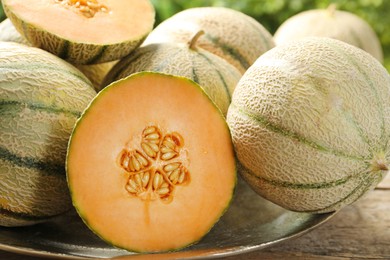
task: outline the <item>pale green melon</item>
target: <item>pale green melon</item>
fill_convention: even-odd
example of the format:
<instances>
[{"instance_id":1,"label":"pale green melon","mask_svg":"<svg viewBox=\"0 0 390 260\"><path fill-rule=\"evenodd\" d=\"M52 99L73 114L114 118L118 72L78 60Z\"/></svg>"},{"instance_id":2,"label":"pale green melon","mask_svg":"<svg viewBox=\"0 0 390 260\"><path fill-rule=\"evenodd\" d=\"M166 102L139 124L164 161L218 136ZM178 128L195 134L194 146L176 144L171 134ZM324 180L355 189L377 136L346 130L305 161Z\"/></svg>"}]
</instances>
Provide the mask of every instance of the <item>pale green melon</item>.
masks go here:
<instances>
[{"instance_id":1,"label":"pale green melon","mask_svg":"<svg viewBox=\"0 0 390 260\"><path fill-rule=\"evenodd\" d=\"M139 48L116 64L108 74L102 86L106 86L112 82L118 80L136 72L145 71L149 71L160 72L188 78L199 84L216 104L224 115L226 115L228 107L231 101L231 96L237 83L242 75L235 67L220 57L198 47L198 43L204 36L202 30L195 34L190 42L186 44L164 43L145 45Z\"/></svg>"},{"instance_id":2,"label":"pale green melon","mask_svg":"<svg viewBox=\"0 0 390 260\"><path fill-rule=\"evenodd\" d=\"M260 57L250 69L244 74L236 88L228 111L227 120L230 127L237 156L242 166L241 174L259 194L279 205L295 211L316 212L328 212L337 210L355 201L378 184L388 171L390 159L390 116L390 76L384 67L367 52L338 40L316 37L309 37L299 41L295 41L278 46Z\"/></svg>"},{"instance_id":3,"label":"pale green melon","mask_svg":"<svg viewBox=\"0 0 390 260\"><path fill-rule=\"evenodd\" d=\"M301 12L291 17L281 24L274 35L275 44L279 45L294 40L309 36L328 37L340 40L360 48L368 52L381 62L383 62L383 52L381 44L376 33L370 25L364 20L358 16L348 11L337 10L335 5L331 4L327 9L314 9Z\"/></svg>"},{"instance_id":4,"label":"pale green melon","mask_svg":"<svg viewBox=\"0 0 390 260\"><path fill-rule=\"evenodd\" d=\"M16 226L29 225L43 221L50 217L63 213L71 208L71 203L65 175L65 160L68 140L76 120L84 109L96 94L89 80L78 70L68 63L49 53L40 49L10 42L0 42L0 172L1 176L0 189L0 226Z\"/></svg>"},{"instance_id":5,"label":"pale green melon","mask_svg":"<svg viewBox=\"0 0 390 260\"><path fill-rule=\"evenodd\" d=\"M158 25L148 36L145 40L144 44L167 42L176 42L186 43L190 41L192 37L197 31L202 30L205 32L205 36L199 39L198 46L225 59L233 65L242 73L262 54L275 46L272 36L264 26L251 17L239 11L223 7L198 7L184 10L167 19Z\"/></svg>"}]
</instances>

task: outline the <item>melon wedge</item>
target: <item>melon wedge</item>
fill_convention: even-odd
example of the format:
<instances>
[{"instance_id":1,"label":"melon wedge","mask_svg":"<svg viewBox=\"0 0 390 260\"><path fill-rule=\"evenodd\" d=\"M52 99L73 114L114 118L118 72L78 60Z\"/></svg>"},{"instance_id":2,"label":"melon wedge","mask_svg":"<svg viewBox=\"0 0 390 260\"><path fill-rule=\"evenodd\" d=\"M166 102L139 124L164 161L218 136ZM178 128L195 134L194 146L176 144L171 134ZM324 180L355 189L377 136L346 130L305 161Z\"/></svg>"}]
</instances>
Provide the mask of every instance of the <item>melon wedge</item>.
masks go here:
<instances>
[{"instance_id":1,"label":"melon wedge","mask_svg":"<svg viewBox=\"0 0 390 260\"><path fill-rule=\"evenodd\" d=\"M2 2L5 12L17 29L32 45L46 50L68 61L78 64L93 64L117 60L128 54L141 44L144 39L153 28L155 13L154 7L149 0L126 1L120 0L25 0L3 0Z\"/></svg>"},{"instance_id":2,"label":"melon wedge","mask_svg":"<svg viewBox=\"0 0 390 260\"><path fill-rule=\"evenodd\" d=\"M155 252L177 250L197 242L210 230L227 209L232 198L236 180L236 171L235 158L229 130L223 116L199 85L187 78L153 72L140 72L113 83L99 93L77 122L69 143L67 159L67 177L73 203L79 214L89 228L104 240L117 247L139 252Z\"/></svg>"}]
</instances>

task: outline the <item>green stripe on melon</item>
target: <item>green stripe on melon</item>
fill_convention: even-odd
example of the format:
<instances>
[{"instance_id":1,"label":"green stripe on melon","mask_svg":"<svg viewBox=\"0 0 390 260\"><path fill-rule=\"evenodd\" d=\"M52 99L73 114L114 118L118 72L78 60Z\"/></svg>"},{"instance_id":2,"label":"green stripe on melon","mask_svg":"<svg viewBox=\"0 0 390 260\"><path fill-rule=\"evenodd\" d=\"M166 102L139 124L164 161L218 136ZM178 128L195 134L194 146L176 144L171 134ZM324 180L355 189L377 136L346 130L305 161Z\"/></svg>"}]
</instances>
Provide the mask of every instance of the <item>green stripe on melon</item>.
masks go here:
<instances>
[{"instance_id":1,"label":"green stripe on melon","mask_svg":"<svg viewBox=\"0 0 390 260\"><path fill-rule=\"evenodd\" d=\"M11 226L30 225L67 211L71 207L71 203L66 181L64 165L68 140L71 132L76 121L84 109L96 94L89 80L79 71L71 65L57 57L45 51L36 48L9 42L0 42L0 170L1 174L0 193L0 226Z\"/></svg>"},{"instance_id":2,"label":"green stripe on melon","mask_svg":"<svg viewBox=\"0 0 390 260\"><path fill-rule=\"evenodd\" d=\"M285 208L296 211L319 212L335 211L355 201L368 191L374 188L387 173L390 160L390 118L386 115L390 109L390 76L380 63L367 53L355 47L337 40L322 38L308 38L279 46L260 57L252 67L244 74L236 88L227 118L232 134L238 158L242 165L242 175L259 194Z\"/></svg>"},{"instance_id":3,"label":"green stripe on melon","mask_svg":"<svg viewBox=\"0 0 390 260\"><path fill-rule=\"evenodd\" d=\"M27 40L33 46L43 49L71 63L83 65L103 63L117 60L125 56L130 53L142 43L146 37L146 34L144 37L130 41L116 44L99 45L101 44L75 42L70 39L63 39L44 30L22 22L21 20L11 15L10 18L17 29Z\"/></svg>"},{"instance_id":4,"label":"green stripe on melon","mask_svg":"<svg viewBox=\"0 0 390 260\"><path fill-rule=\"evenodd\" d=\"M102 89L102 82L104 78L110 69L115 65L117 61L111 61L113 62L108 62L96 64L88 65L80 65L74 64L92 83L96 91ZM0 41L15 42L23 44L28 46L32 45L25 39L22 36L16 29L12 23L9 19L5 19L4 21L0 23Z\"/></svg>"}]
</instances>

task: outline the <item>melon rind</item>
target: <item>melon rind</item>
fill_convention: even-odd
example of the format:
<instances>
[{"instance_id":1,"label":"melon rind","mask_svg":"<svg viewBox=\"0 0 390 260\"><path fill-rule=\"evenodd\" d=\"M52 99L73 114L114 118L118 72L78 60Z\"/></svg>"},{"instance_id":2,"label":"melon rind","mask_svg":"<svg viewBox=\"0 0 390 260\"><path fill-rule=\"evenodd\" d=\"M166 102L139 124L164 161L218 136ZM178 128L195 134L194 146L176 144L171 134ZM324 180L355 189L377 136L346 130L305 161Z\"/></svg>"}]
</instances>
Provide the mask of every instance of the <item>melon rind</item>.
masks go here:
<instances>
[{"instance_id":1,"label":"melon rind","mask_svg":"<svg viewBox=\"0 0 390 260\"><path fill-rule=\"evenodd\" d=\"M243 74L249 66L253 64L258 57L276 45L270 32L261 24L253 18L243 13L236 10L224 7L194 7L179 12L160 23L148 36L145 40L144 44L168 42L179 43L185 43L189 42L195 33L201 29L206 33L198 41L197 46L223 58L236 67Z\"/></svg>"},{"instance_id":2,"label":"melon rind","mask_svg":"<svg viewBox=\"0 0 390 260\"><path fill-rule=\"evenodd\" d=\"M372 55L382 63L384 58L381 43L376 33L370 25L364 20L353 13L341 10L334 10L335 7L331 5L326 9L315 9L304 11L295 15L284 21L276 31L274 35L275 44L279 45L289 41L301 39L301 38L310 36L323 37L328 37L342 41L360 48L366 51Z\"/></svg>"},{"instance_id":3,"label":"melon rind","mask_svg":"<svg viewBox=\"0 0 390 260\"><path fill-rule=\"evenodd\" d=\"M44 221L53 216L63 213L71 208L71 203L65 175L65 159L68 140L74 124L83 110L96 94L90 82L81 72L71 65L55 56L40 49L10 42L0 42L0 122L0 170L1 174L0 191L0 226L14 226L29 225Z\"/></svg>"},{"instance_id":4,"label":"melon rind","mask_svg":"<svg viewBox=\"0 0 390 260\"><path fill-rule=\"evenodd\" d=\"M377 185L386 174L390 158L390 119L387 115L390 110L390 76L384 67L367 52L338 40L318 37L309 37L304 39L280 45L259 58L253 66L244 74L236 88L229 109L227 119L231 131L236 153L242 167L241 174L260 195L279 205L291 210L318 213L336 211L355 201Z\"/></svg>"},{"instance_id":5,"label":"melon rind","mask_svg":"<svg viewBox=\"0 0 390 260\"><path fill-rule=\"evenodd\" d=\"M116 64L107 75L102 86L103 87L114 81L124 78L134 73L144 71L151 71L164 73L188 78L199 84L225 116L235 87L242 75L235 67L220 57L195 46L192 50L188 45L182 44L164 43L152 44L142 46Z\"/></svg>"},{"instance_id":6,"label":"melon rind","mask_svg":"<svg viewBox=\"0 0 390 260\"><path fill-rule=\"evenodd\" d=\"M103 63L87 65L75 65L75 67L81 71L92 83L96 91L102 90L102 84L105 76L118 61L107 62ZM26 40L16 29L10 20L8 18L0 23L0 41L13 42L19 43L32 47L31 43Z\"/></svg>"}]
</instances>

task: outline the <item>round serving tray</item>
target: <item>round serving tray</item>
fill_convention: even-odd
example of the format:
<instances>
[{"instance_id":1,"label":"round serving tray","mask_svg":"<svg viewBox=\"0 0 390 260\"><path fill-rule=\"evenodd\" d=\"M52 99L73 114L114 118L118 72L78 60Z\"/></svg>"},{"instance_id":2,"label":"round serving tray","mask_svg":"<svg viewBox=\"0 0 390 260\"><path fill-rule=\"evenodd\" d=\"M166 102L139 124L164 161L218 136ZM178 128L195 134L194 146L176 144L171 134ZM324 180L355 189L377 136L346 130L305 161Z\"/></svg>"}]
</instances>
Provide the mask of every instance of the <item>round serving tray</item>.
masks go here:
<instances>
[{"instance_id":1,"label":"round serving tray","mask_svg":"<svg viewBox=\"0 0 390 260\"><path fill-rule=\"evenodd\" d=\"M153 259L202 259L215 258L236 255L264 248L301 235L315 228L332 217L336 213L321 214L299 213L286 210L262 198L250 189L245 182L239 179L233 201L227 212L206 236L198 243L181 251L159 254L153 254ZM28 227L6 228L0 227L0 250L41 257L49 257L63 259L102 259L107 258L122 259L148 259L147 255L137 254L112 247L104 242L86 227L75 211L72 211L48 222ZM168 231L166 239L170 239Z\"/></svg>"}]
</instances>

